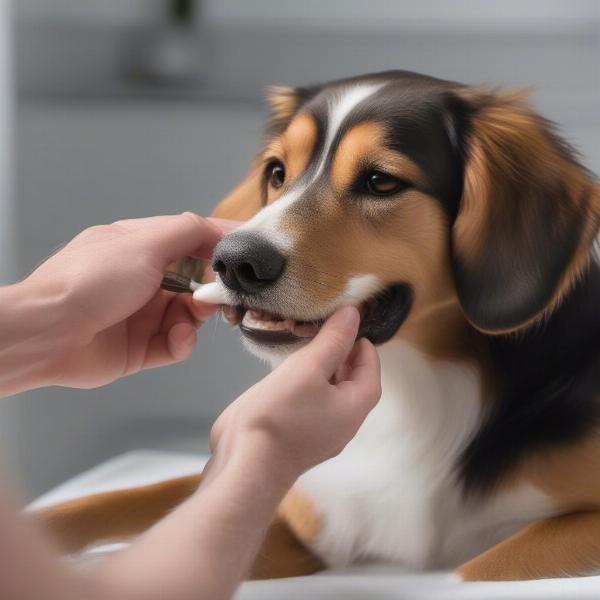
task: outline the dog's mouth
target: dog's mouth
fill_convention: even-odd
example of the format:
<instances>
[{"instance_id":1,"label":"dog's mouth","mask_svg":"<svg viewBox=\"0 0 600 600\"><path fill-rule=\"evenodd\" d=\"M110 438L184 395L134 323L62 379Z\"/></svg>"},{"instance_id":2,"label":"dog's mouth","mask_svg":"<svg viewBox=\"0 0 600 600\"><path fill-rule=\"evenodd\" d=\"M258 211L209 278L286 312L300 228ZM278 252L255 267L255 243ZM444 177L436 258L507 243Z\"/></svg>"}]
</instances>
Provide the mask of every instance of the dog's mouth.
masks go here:
<instances>
[{"instance_id":1,"label":"dog's mouth","mask_svg":"<svg viewBox=\"0 0 600 600\"><path fill-rule=\"evenodd\" d=\"M319 330L329 315L309 321L295 319L254 306L241 304L223 306L223 314L227 321L238 326L244 337L254 344L261 346L275 347L288 346L304 343L316 336ZM410 309L412 301L412 292L407 284L394 284L363 302L357 307L360 313L361 319L358 337L364 337L376 344L384 343L392 337L403 323Z\"/></svg>"}]
</instances>

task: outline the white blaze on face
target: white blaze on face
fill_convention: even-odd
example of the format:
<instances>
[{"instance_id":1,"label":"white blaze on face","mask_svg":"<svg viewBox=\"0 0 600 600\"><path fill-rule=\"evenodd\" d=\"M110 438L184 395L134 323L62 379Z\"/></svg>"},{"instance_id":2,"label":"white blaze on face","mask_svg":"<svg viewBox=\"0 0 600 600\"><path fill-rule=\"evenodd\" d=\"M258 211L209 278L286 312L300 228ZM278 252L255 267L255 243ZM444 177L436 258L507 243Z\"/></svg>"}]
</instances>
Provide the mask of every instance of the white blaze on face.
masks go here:
<instances>
[{"instance_id":1,"label":"white blaze on face","mask_svg":"<svg viewBox=\"0 0 600 600\"><path fill-rule=\"evenodd\" d=\"M295 186L284 194L274 203L264 208L238 230L261 232L281 251L287 254L291 251L293 245L291 240L282 232L280 226L281 218L288 208L301 198L306 190L319 178L323 171L335 140L346 118L356 106L380 89L386 83L381 82L377 83L360 83L345 87L330 98L327 105L326 130L325 142L317 163L317 168L309 181Z\"/></svg>"},{"instance_id":2,"label":"white blaze on face","mask_svg":"<svg viewBox=\"0 0 600 600\"><path fill-rule=\"evenodd\" d=\"M347 88L329 100L328 104L327 127L326 139L316 172L311 183L315 181L321 174L324 168L333 143L345 119L357 105L380 89L385 84L381 83L374 84L372 83Z\"/></svg>"},{"instance_id":3,"label":"white blaze on face","mask_svg":"<svg viewBox=\"0 0 600 600\"><path fill-rule=\"evenodd\" d=\"M344 291L337 301L337 305L351 304L356 306L369 298L382 287L381 283L378 277L372 274L356 276L348 280L346 287Z\"/></svg>"}]
</instances>

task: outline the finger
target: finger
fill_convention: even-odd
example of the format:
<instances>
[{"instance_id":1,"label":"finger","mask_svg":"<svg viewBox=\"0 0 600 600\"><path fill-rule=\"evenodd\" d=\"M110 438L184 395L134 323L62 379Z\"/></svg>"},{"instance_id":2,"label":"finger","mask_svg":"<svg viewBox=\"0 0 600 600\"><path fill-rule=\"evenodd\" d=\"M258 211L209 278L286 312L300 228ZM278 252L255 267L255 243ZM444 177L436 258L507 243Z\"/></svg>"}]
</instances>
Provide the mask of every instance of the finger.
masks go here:
<instances>
[{"instance_id":1,"label":"finger","mask_svg":"<svg viewBox=\"0 0 600 600\"><path fill-rule=\"evenodd\" d=\"M173 361L177 362L188 358L193 354L196 344L197 334L196 329L191 323L178 323L171 328L167 335L167 339L168 351Z\"/></svg>"},{"instance_id":2,"label":"finger","mask_svg":"<svg viewBox=\"0 0 600 600\"><path fill-rule=\"evenodd\" d=\"M179 215L169 215L136 220L123 221L118 223L121 227L131 228L134 233L142 237L143 241L155 255L163 269L170 263L184 256L198 256L204 258L209 258L214 247L223 235L220 228L206 219L190 212L186 212Z\"/></svg>"},{"instance_id":3,"label":"finger","mask_svg":"<svg viewBox=\"0 0 600 600\"><path fill-rule=\"evenodd\" d=\"M347 359L339 366L334 375L332 379L332 384L338 384L346 381L349 377L352 370L352 366L358 351L359 351L359 341L356 341Z\"/></svg>"},{"instance_id":4,"label":"finger","mask_svg":"<svg viewBox=\"0 0 600 600\"><path fill-rule=\"evenodd\" d=\"M190 302L190 311L198 323L201 324L210 319L221 307L220 305L198 301L192 300L191 296L187 296Z\"/></svg>"},{"instance_id":5,"label":"finger","mask_svg":"<svg viewBox=\"0 0 600 600\"><path fill-rule=\"evenodd\" d=\"M357 309L351 306L346 306L335 312L321 328L317 335L305 348L301 350L302 356L310 357L317 364L320 371L329 380L347 358L351 351L355 341L360 321L360 316Z\"/></svg>"},{"instance_id":6,"label":"finger","mask_svg":"<svg viewBox=\"0 0 600 600\"><path fill-rule=\"evenodd\" d=\"M361 339L356 344L348 360L346 379L337 385L338 389L344 391L351 390L347 397L364 405L370 410L377 402L381 394L381 377L379 356L375 348L372 343L365 339Z\"/></svg>"},{"instance_id":7,"label":"finger","mask_svg":"<svg viewBox=\"0 0 600 600\"><path fill-rule=\"evenodd\" d=\"M183 322L196 326L196 319L189 309L186 303L187 295L179 294L172 298L166 306L161 318L160 327L160 332L167 332L176 324Z\"/></svg>"},{"instance_id":8,"label":"finger","mask_svg":"<svg viewBox=\"0 0 600 600\"><path fill-rule=\"evenodd\" d=\"M233 220L214 217L208 217L207 220L211 223L215 225L220 229L223 234L227 233L237 228L245 222L243 221Z\"/></svg>"},{"instance_id":9,"label":"finger","mask_svg":"<svg viewBox=\"0 0 600 600\"><path fill-rule=\"evenodd\" d=\"M196 341L196 330L194 326L189 323L178 323L167 332L160 333L152 337L149 343L143 365L144 369L154 368L171 364L184 360L190 357L195 349Z\"/></svg>"},{"instance_id":10,"label":"finger","mask_svg":"<svg viewBox=\"0 0 600 600\"><path fill-rule=\"evenodd\" d=\"M350 367L349 362L356 348L356 343L351 351L349 357L338 367L331 380L331 383L335 385L342 382L346 380L350 371Z\"/></svg>"},{"instance_id":11,"label":"finger","mask_svg":"<svg viewBox=\"0 0 600 600\"><path fill-rule=\"evenodd\" d=\"M213 316L218 309L218 305L194 302L190 294L178 294L170 303L167 307L163 316L161 327L161 331L168 331L176 324L182 322L187 322L198 328L200 325Z\"/></svg>"}]
</instances>

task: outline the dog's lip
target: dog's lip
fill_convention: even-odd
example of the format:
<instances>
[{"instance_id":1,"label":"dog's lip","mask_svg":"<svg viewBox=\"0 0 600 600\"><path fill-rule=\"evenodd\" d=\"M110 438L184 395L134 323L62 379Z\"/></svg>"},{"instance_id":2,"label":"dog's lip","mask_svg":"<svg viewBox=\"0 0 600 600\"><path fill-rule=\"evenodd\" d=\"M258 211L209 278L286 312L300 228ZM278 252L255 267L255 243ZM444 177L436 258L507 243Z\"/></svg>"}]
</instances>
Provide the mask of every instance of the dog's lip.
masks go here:
<instances>
[{"instance_id":1,"label":"dog's lip","mask_svg":"<svg viewBox=\"0 0 600 600\"><path fill-rule=\"evenodd\" d=\"M238 325L241 331L246 338L255 343L261 345L275 346L288 345L304 342L314 337L326 319L304 320L297 320L254 307L250 308L243 305L223 307L224 317L233 325Z\"/></svg>"},{"instance_id":2,"label":"dog's lip","mask_svg":"<svg viewBox=\"0 0 600 600\"><path fill-rule=\"evenodd\" d=\"M275 314L258 307L240 304L223 306L224 317L233 325L238 325L242 333L249 341L262 346L288 346L303 343L315 336L321 326L330 315L309 321L300 321ZM386 342L394 335L404 321L412 303L412 292L409 286L403 283L391 285L367 299L357 307L361 314L361 323L357 337L364 337L377 344Z\"/></svg>"}]
</instances>

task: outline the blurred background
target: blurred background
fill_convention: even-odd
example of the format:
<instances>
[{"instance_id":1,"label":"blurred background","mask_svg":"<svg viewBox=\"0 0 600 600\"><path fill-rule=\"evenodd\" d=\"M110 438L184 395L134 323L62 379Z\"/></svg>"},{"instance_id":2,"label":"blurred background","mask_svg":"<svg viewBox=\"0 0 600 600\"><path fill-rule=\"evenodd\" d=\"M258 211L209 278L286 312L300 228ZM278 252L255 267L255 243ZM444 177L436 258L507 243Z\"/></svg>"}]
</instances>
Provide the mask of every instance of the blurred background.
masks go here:
<instances>
[{"instance_id":1,"label":"blurred background","mask_svg":"<svg viewBox=\"0 0 600 600\"><path fill-rule=\"evenodd\" d=\"M47 254L87 226L123 218L192 210L204 214L243 177L260 140L265 113L262 93L268 84L302 84L398 67L465 82L534 86L534 102L580 150L585 164L600 174L600 3L595 0L506 0L502 2L426 0L301 0L103 0L17 0L0 0L0 241L0 283L9 283L26 275ZM139 374L99 390L83 391L54 388L36 391L0 402L0 444L22 482L29 499L68 477L114 455L136 447L203 451L212 420L229 401L265 373L265 367L241 349L237 334L220 322L205 325L195 357L180 366Z\"/></svg>"}]
</instances>

